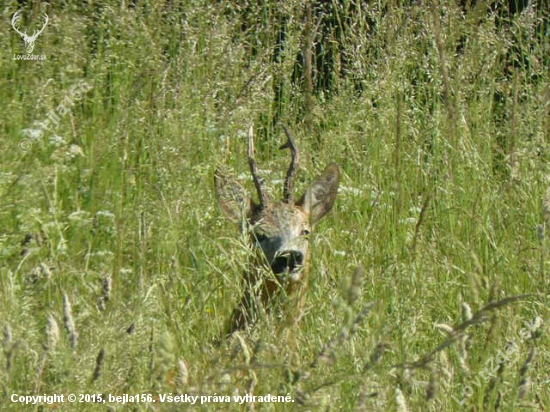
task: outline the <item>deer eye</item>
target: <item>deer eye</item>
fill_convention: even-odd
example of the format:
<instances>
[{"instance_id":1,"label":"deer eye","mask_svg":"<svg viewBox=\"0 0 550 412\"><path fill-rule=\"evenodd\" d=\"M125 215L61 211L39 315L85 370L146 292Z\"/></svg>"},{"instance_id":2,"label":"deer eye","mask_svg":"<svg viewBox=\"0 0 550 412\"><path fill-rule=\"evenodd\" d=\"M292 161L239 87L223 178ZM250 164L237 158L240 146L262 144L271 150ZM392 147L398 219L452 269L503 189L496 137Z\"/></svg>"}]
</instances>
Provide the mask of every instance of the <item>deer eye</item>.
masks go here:
<instances>
[{"instance_id":1,"label":"deer eye","mask_svg":"<svg viewBox=\"0 0 550 412\"><path fill-rule=\"evenodd\" d=\"M301 232L301 236L306 236L310 235L310 231L307 229L303 229Z\"/></svg>"},{"instance_id":2,"label":"deer eye","mask_svg":"<svg viewBox=\"0 0 550 412\"><path fill-rule=\"evenodd\" d=\"M262 243L269 239L268 238L265 234L259 233L260 234L255 234L256 240L261 243Z\"/></svg>"}]
</instances>

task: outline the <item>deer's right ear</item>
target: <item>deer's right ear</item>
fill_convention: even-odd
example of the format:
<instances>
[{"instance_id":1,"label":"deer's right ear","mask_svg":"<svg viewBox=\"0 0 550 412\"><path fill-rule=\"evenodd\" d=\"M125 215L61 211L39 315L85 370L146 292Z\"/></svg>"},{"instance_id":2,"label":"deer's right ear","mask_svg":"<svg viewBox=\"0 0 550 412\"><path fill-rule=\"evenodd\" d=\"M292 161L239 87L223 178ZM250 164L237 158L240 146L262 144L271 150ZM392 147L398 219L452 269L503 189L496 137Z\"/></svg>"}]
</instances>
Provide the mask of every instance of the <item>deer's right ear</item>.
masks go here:
<instances>
[{"instance_id":1,"label":"deer's right ear","mask_svg":"<svg viewBox=\"0 0 550 412\"><path fill-rule=\"evenodd\" d=\"M232 221L237 223L248 217L254 205L252 200L244 188L233 178L229 178L218 168L215 173L215 186L219 205L223 213Z\"/></svg>"},{"instance_id":2,"label":"deer's right ear","mask_svg":"<svg viewBox=\"0 0 550 412\"><path fill-rule=\"evenodd\" d=\"M310 214L310 222L314 223L319 220L329 212L332 208L338 192L340 176L340 170L337 164L333 163L328 166L315 180L302 197L297 204L303 208L306 213Z\"/></svg>"}]
</instances>

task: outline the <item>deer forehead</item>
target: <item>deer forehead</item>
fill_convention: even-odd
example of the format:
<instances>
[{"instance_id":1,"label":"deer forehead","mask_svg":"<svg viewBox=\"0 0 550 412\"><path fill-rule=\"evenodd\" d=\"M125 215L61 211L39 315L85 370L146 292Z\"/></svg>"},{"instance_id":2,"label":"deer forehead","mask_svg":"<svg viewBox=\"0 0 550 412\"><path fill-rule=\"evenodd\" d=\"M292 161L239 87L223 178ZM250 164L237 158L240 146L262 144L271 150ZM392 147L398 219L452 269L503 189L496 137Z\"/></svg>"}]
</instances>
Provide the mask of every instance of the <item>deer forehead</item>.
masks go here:
<instances>
[{"instance_id":1,"label":"deer forehead","mask_svg":"<svg viewBox=\"0 0 550 412\"><path fill-rule=\"evenodd\" d=\"M283 203L279 203L266 207L252 217L251 222L254 227L254 231L274 236L281 234L285 234L288 236L299 236L304 229L309 229L309 216L300 207Z\"/></svg>"}]
</instances>

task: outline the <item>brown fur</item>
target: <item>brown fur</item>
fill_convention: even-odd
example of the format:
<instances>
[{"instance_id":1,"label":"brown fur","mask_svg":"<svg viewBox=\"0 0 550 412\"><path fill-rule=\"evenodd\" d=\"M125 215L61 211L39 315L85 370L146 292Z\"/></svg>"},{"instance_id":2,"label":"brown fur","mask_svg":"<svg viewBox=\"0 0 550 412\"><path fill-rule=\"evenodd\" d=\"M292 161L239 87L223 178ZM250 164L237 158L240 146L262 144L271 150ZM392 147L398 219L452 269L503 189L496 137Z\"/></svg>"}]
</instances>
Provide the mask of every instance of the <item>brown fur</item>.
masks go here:
<instances>
[{"instance_id":1,"label":"brown fur","mask_svg":"<svg viewBox=\"0 0 550 412\"><path fill-rule=\"evenodd\" d=\"M265 204L256 204L239 183L228 178L218 170L215 176L215 185L221 210L233 221L242 223L249 232L251 246L255 253L256 258L251 261L249 271L245 275L246 289L240 304L232 313L227 330L228 334L252 324L257 317L259 309L270 309L275 296L283 294L297 299L299 310L303 306L307 284L309 253L309 240L313 225L331 210L337 194L339 182L339 167L335 164L331 164L316 179L297 202L274 202L264 197ZM267 276L263 267L269 267L272 273Z\"/></svg>"}]
</instances>

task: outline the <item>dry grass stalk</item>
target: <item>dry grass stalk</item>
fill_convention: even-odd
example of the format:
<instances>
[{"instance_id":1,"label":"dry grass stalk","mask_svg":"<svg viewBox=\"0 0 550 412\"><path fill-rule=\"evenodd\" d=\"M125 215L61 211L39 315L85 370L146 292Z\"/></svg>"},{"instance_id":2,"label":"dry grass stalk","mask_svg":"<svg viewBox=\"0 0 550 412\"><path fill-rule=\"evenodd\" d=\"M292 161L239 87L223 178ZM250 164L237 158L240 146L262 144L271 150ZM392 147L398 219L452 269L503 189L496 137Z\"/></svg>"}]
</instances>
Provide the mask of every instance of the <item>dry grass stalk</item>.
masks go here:
<instances>
[{"instance_id":1,"label":"dry grass stalk","mask_svg":"<svg viewBox=\"0 0 550 412\"><path fill-rule=\"evenodd\" d=\"M368 302L365 306L352 322L351 326L344 326L339 334L328 342L324 346L319 354L311 364L311 368L316 368L321 360L326 361L334 360L335 357L334 353L334 349L347 340L356 332L358 326L364 319L374 305L374 302Z\"/></svg>"},{"instance_id":2,"label":"dry grass stalk","mask_svg":"<svg viewBox=\"0 0 550 412\"><path fill-rule=\"evenodd\" d=\"M3 341L3 346L6 347L11 344L12 338L12 333L10 325L6 323L4 326L3 331L4 340Z\"/></svg>"},{"instance_id":3,"label":"dry grass stalk","mask_svg":"<svg viewBox=\"0 0 550 412\"><path fill-rule=\"evenodd\" d=\"M149 351L150 359L149 370L151 375L154 373L156 364L155 363L155 337L154 328L151 328L151 332L149 346Z\"/></svg>"},{"instance_id":4,"label":"dry grass stalk","mask_svg":"<svg viewBox=\"0 0 550 412\"><path fill-rule=\"evenodd\" d=\"M45 352L42 356L38 365L37 370L35 376L35 392L40 392L41 390L41 385L42 381L41 378L45 367L47 356L47 352Z\"/></svg>"},{"instance_id":5,"label":"dry grass stalk","mask_svg":"<svg viewBox=\"0 0 550 412\"><path fill-rule=\"evenodd\" d=\"M409 410L406 400L402 391L398 388L396 388L395 391L395 398L397 406L397 411L402 412L408 412Z\"/></svg>"},{"instance_id":6,"label":"dry grass stalk","mask_svg":"<svg viewBox=\"0 0 550 412\"><path fill-rule=\"evenodd\" d=\"M369 385L365 384L359 395L355 410L358 411L373 410L375 409L368 409L367 406L367 400L375 398L379 396L379 392L375 391L372 391L372 389ZM370 390L369 394L367 391L369 391Z\"/></svg>"},{"instance_id":7,"label":"dry grass stalk","mask_svg":"<svg viewBox=\"0 0 550 412\"><path fill-rule=\"evenodd\" d=\"M464 321L468 321L472 319L473 315L472 316L472 311L470 305L466 302L462 302L462 312Z\"/></svg>"},{"instance_id":8,"label":"dry grass stalk","mask_svg":"<svg viewBox=\"0 0 550 412\"><path fill-rule=\"evenodd\" d=\"M365 372L371 369L378 364L379 361L382 357L389 349L389 345L383 342L381 342L376 345L369 359L369 361L365 366L364 365L363 372Z\"/></svg>"},{"instance_id":9,"label":"dry grass stalk","mask_svg":"<svg viewBox=\"0 0 550 412\"><path fill-rule=\"evenodd\" d=\"M187 386L188 385L189 377L189 373L187 365L183 360L179 359L178 362L178 372L176 380L176 384L179 388L183 388Z\"/></svg>"},{"instance_id":10,"label":"dry grass stalk","mask_svg":"<svg viewBox=\"0 0 550 412\"><path fill-rule=\"evenodd\" d=\"M503 374L505 369L505 362L499 362L497 373L496 375L492 376L487 387L485 391L484 399L483 401L485 410L489 410L491 395L497 387L497 385L502 379ZM497 409L496 405L502 400L500 390L497 393L497 399L495 402L495 410Z\"/></svg>"},{"instance_id":11,"label":"dry grass stalk","mask_svg":"<svg viewBox=\"0 0 550 412\"><path fill-rule=\"evenodd\" d=\"M243 354L245 363L248 366L251 362L252 357L250 349L241 333L236 333L235 336L236 336Z\"/></svg>"},{"instance_id":12,"label":"dry grass stalk","mask_svg":"<svg viewBox=\"0 0 550 412\"><path fill-rule=\"evenodd\" d=\"M102 294L98 299L98 305L100 310L102 311L106 310L106 306L107 302L109 302L111 298L111 285L112 283L110 275L107 275L102 281Z\"/></svg>"},{"instance_id":13,"label":"dry grass stalk","mask_svg":"<svg viewBox=\"0 0 550 412\"><path fill-rule=\"evenodd\" d=\"M497 393L497 398L495 404L494 411L497 412L500 410L503 402L503 398L502 393L503 392L499 391Z\"/></svg>"},{"instance_id":14,"label":"dry grass stalk","mask_svg":"<svg viewBox=\"0 0 550 412\"><path fill-rule=\"evenodd\" d=\"M484 348L482 353L485 353L489 348L493 339L491 338L497 334L495 333L498 329L500 322L500 317L499 317L495 314L491 316L490 326L488 330L487 331L485 338Z\"/></svg>"},{"instance_id":15,"label":"dry grass stalk","mask_svg":"<svg viewBox=\"0 0 550 412\"><path fill-rule=\"evenodd\" d=\"M530 348L529 353L525 361L520 370L519 375L519 386L518 395L519 399L523 399L527 395L531 381L528 374L532 366L533 360L536 355L536 351L535 342L541 336L542 332L542 318L538 316L532 321L531 333L530 331L529 341L531 345Z\"/></svg>"},{"instance_id":16,"label":"dry grass stalk","mask_svg":"<svg viewBox=\"0 0 550 412\"><path fill-rule=\"evenodd\" d=\"M416 251L416 246L420 231L420 228L425 219L425 216L431 199L432 191L431 187L424 200L418 219L416 223L415 228L411 249L413 255Z\"/></svg>"},{"instance_id":17,"label":"dry grass stalk","mask_svg":"<svg viewBox=\"0 0 550 412\"><path fill-rule=\"evenodd\" d=\"M253 364L258 362L258 356L264 348L264 342L262 339L258 339L258 340L255 345L252 352L251 363Z\"/></svg>"},{"instance_id":18,"label":"dry grass stalk","mask_svg":"<svg viewBox=\"0 0 550 412\"><path fill-rule=\"evenodd\" d=\"M451 77L449 72L447 59L444 40L442 31L440 14L441 12L441 6L437 0L433 0L430 8L431 8L433 20L432 25L434 38L438 54L441 74L443 85L443 95L445 103L452 126L457 126L457 114L456 103L451 84Z\"/></svg>"},{"instance_id":19,"label":"dry grass stalk","mask_svg":"<svg viewBox=\"0 0 550 412\"><path fill-rule=\"evenodd\" d=\"M112 282L111 277L112 276L108 275L103 279L103 287L102 292L103 290L103 298L106 302L110 301L111 297L111 290Z\"/></svg>"},{"instance_id":20,"label":"dry grass stalk","mask_svg":"<svg viewBox=\"0 0 550 412\"><path fill-rule=\"evenodd\" d=\"M528 373L531 368L532 363L536 353L536 350L534 346L531 346L529 353L525 361L520 370L519 381L519 393L518 395L519 399L523 399L526 395L529 389L530 382L530 378Z\"/></svg>"},{"instance_id":21,"label":"dry grass stalk","mask_svg":"<svg viewBox=\"0 0 550 412\"><path fill-rule=\"evenodd\" d=\"M470 326L484 322L487 320L487 316L491 311L502 308L517 301L537 296L534 294L524 294L522 295L517 295L505 298L499 301L489 303L479 311L473 315L471 319L463 322L453 328L453 334L446 340L439 345L433 350L422 357L419 361L394 365L395 368L414 369L421 368L425 368L429 363L433 361L435 355L453 344L458 340L463 339L464 331Z\"/></svg>"},{"instance_id":22,"label":"dry grass stalk","mask_svg":"<svg viewBox=\"0 0 550 412\"><path fill-rule=\"evenodd\" d=\"M440 330L444 332L446 334L444 335L450 336L454 335L455 332L453 328L450 326L446 324L434 324L435 328Z\"/></svg>"},{"instance_id":23,"label":"dry grass stalk","mask_svg":"<svg viewBox=\"0 0 550 412\"><path fill-rule=\"evenodd\" d=\"M41 389L42 380L41 380L46 364L49 353L50 354L54 351L56 346L59 339L59 328L54 316L49 314L46 327L46 342L44 345L45 350L39 362L35 376L35 392L39 392Z\"/></svg>"},{"instance_id":24,"label":"dry grass stalk","mask_svg":"<svg viewBox=\"0 0 550 412\"><path fill-rule=\"evenodd\" d=\"M426 390L426 400L430 401L428 400L434 399L438 392L439 386L438 375L437 371L431 368L429 368L430 377L429 380Z\"/></svg>"},{"instance_id":25,"label":"dry grass stalk","mask_svg":"<svg viewBox=\"0 0 550 412\"><path fill-rule=\"evenodd\" d=\"M469 335L467 334L461 334L460 338L458 341L457 349L459 357L459 363L463 371L469 374L470 370L467 362L468 356L468 350L467 344L469 339Z\"/></svg>"},{"instance_id":26,"label":"dry grass stalk","mask_svg":"<svg viewBox=\"0 0 550 412\"><path fill-rule=\"evenodd\" d=\"M347 301L348 305L352 306L359 298L361 294L361 290L365 273L363 266L358 266L355 270L353 274L351 279L351 283L347 295Z\"/></svg>"},{"instance_id":27,"label":"dry grass stalk","mask_svg":"<svg viewBox=\"0 0 550 412\"><path fill-rule=\"evenodd\" d=\"M6 323L4 326L3 331L4 340L3 341L4 350L6 358L6 370L8 373L11 369L11 361L13 357L15 346L12 342L12 333L10 325Z\"/></svg>"},{"instance_id":28,"label":"dry grass stalk","mask_svg":"<svg viewBox=\"0 0 550 412\"><path fill-rule=\"evenodd\" d=\"M546 192L543 201L543 212L546 228L550 227L550 187L549 187Z\"/></svg>"},{"instance_id":29,"label":"dry grass stalk","mask_svg":"<svg viewBox=\"0 0 550 412\"><path fill-rule=\"evenodd\" d=\"M529 338L531 340L535 340L539 338L541 336L542 332L543 321L541 317L537 316L533 319Z\"/></svg>"},{"instance_id":30,"label":"dry grass stalk","mask_svg":"<svg viewBox=\"0 0 550 412\"><path fill-rule=\"evenodd\" d=\"M104 348L101 348L96 359L96 364L92 378L92 383L98 380L101 376L103 372L105 359L106 352Z\"/></svg>"},{"instance_id":31,"label":"dry grass stalk","mask_svg":"<svg viewBox=\"0 0 550 412\"><path fill-rule=\"evenodd\" d=\"M441 375L445 379L441 381L445 384L445 389L449 390L451 386L451 382L453 381L453 375L454 369L451 365L449 358L446 352L439 352L438 359L439 371Z\"/></svg>"},{"instance_id":32,"label":"dry grass stalk","mask_svg":"<svg viewBox=\"0 0 550 412\"><path fill-rule=\"evenodd\" d=\"M48 316L48 321L46 329L47 340L46 347L46 351L50 352L54 351L58 341L59 337L59 328L55 318L51 315Z\"/></svg>"},{"instance_id":33,"label":"dry grass stalk","mask_svg":"<svg viewBox=\"0 0 550 412\"><path fill-rule=\"evenodd\" d=\"M63 294L63 307L64 323L66 330L70 336L71 347L74 349L76 348L78 341L78 334L76 330L74 320L72 314L72 309L71 304L67 295L64 291Z\"/></svg>"}]
</instances>

